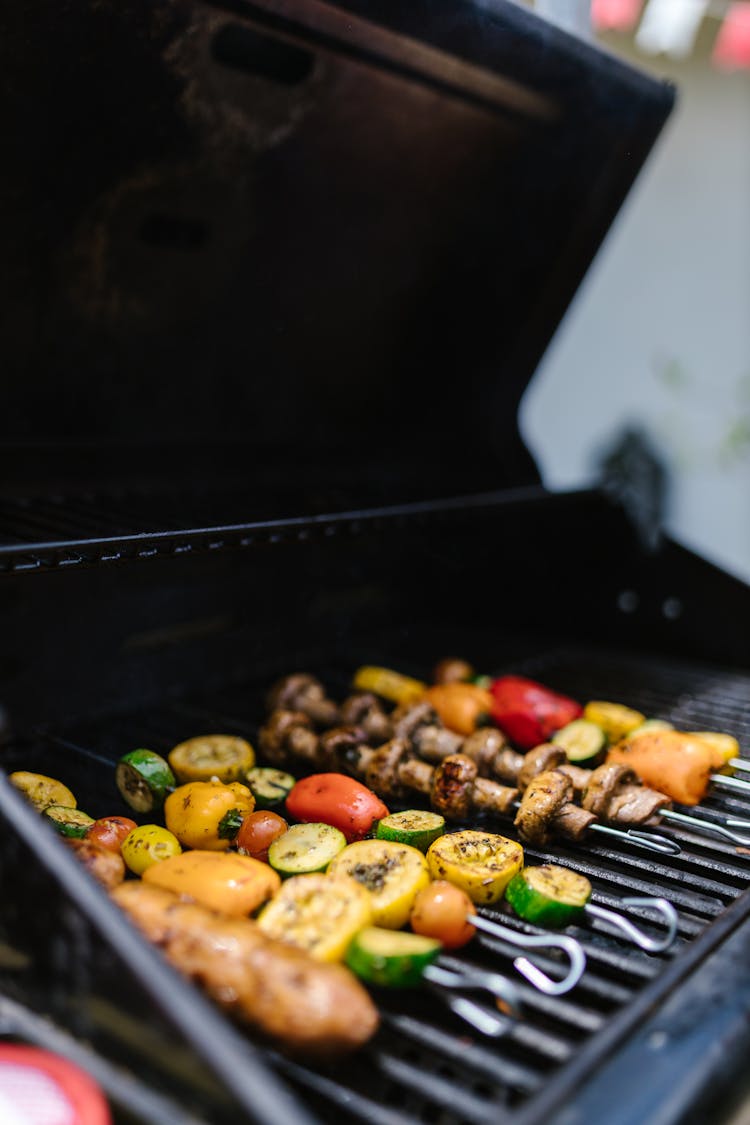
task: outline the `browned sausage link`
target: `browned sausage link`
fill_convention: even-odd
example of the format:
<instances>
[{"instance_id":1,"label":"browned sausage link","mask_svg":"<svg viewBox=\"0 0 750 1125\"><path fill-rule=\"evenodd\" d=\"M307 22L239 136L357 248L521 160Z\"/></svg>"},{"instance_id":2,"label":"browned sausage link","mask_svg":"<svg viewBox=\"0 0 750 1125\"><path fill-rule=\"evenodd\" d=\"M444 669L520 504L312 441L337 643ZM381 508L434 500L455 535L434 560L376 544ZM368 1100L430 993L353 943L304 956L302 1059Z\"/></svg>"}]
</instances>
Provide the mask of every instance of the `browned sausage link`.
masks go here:
<instances>
[{"instance_id":1,"label":"browned sausage link","mask_svg":"<svg viewBox=\"0 0 750 1125\"><path fill-rule=\"evenodd\" d=\"M198 905L181 902L175 894L137 882L128 882L115 889L111 895L148 939L161 947L169 960L188 977L200 983L218 1003L292 1050L322 1056L333 1055L359 1047L371 1037L378 1025L378 1014L367 992L343 966L317 963L293 946L267 938L251 919L227 919Z\"/></svg>"},{"instance_id":2,"label":"browned sausage link","mask_svg":"<svg viewBox=\"0 0 750 1125\"><path fill-rule=\"evenodd\" d=\"M92 841L79 838L67 838L65 842L72 848L78 858L94 878L107 889L111 889L122 883L125 877L125 864L120 854L112 851Z\"/></svg>"}]
</instances>

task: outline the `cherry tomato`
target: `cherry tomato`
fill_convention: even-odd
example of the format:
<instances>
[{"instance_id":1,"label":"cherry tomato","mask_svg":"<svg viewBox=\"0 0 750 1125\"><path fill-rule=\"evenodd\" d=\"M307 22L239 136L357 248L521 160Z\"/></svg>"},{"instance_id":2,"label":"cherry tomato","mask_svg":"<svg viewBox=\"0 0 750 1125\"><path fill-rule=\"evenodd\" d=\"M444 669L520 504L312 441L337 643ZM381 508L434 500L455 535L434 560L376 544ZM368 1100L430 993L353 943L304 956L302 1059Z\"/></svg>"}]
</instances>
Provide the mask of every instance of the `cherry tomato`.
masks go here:
<instances>
[{"instance_id":1,"label":"cherry tomato","mask_svg":"<svg viewBox=\"0 0 750 1125\"><path fill-rule=\"evenodd\" d=\"M86 839L98 844L115 853L119 854L124 840L132 830L137 827L136 822L129 818L118 816L97 819L86 832Z\"/></svg>"},{"instance_id":2,"label":"cherry tomato","mask_svg":"<svg viewBox=\"0 0 750 1125\"><path fill-rule=\"evenodd\" d=\"M297 782L288 795L286 802L287 811L297 820L303 822L324 823L339 829L349 843L363 839L370 831L376 821L389 814L389 810L375 793L351 777L336 772L312 775Z\"/></svg>"},{"instance_id":3,"label":"cherry tomato","mask_svg":"<svg viewBox=\"0 0 750 1125\"><path fill-rule=\"evenodd\" d=\"M444 880L437 880L428 885L417 894L411 913L410 922L412 930L416 933L438 939L446 949L455 949L465 945L477 931L467 920L467 916L474 913L474 907L466 892Z\"/></svg>"},{"instance_id":4,"label":"cherry tomato","mask_svg":"<svg viewBox=\"0 0 750 1125\"><path fill-rule=\"evenodd\" d=\"M239 852L255 859L267 862L269 845L288 830L288 824L281 816L269 810L259 810L245 816L235 840Z\"/></svg>"}]
</instances>

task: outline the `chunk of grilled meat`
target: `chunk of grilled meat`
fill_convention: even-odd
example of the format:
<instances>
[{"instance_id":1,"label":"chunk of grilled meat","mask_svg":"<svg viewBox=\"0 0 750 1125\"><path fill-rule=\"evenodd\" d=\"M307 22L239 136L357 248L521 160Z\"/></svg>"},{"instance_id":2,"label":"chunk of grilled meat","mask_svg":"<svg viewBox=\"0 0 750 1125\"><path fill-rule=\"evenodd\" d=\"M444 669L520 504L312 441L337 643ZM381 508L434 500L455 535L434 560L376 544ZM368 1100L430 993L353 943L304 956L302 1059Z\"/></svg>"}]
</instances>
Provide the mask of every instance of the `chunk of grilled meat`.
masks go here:
<instances>
[{"instance_id":1,"label":"chunk of grilled meat","mask_svg":"<svg viewBox=\"0 0 750 1125\"><path fill-rule=\"evenodd\" d=\"M259 747L266 760L273 765L283 768L293 763L296 757L314 764L318 763L319 743L318 737L313 730L311 718L302 712L278 709L272 712L264 726L260 728L258 741Z\"/></svg>"},{"instance_id":2,"label":"chunk of grilled meat","mask_svg":"<svg viewBox=\"0 0 750 1125\"><path fill-rule=\"evenodd\" d=\"M357 1048L370 1038L378 1026L378 1014L367 992L345 967L317 962L296 947L267 938L253 920L225 918L195 904L183 902L171 892L130 880L114 890L111 895L148 939L161 948L177 969L203 986L218 1003L291 1050L319 1056L331 1056Z\"/></svg>"},{"instance_id":3,"label":"chunk of grilled meat","mask_svg":"<svg viewBox=\"0 0 750 1125\"><path fill-rule=\"evenodd\" d=\"M73 851L89 872L101 885L110 890L122 883L125 877L125 864L119 852L114 852L93 841L82 838L65 838L65 842Z\"/></svg>"},{"instance_id":4,"label":"chunk of grilled meat","mask_svg":"<svg viewBox=\"0 0 750 1125\"><path fill-rule=\"evenodd\" d=\"M572 781L561 770L554 769L540 773L531 780L523 795L515 821L522 838L533 844L544 845L556 835L562 835L569 839L577 840L581 838L590 824L596 820L596 815L571 803L574 793Z\"/></svg>"},{"instance_id":5,"label":"chunk of grilled meat","mask_svg":"<svg viewBox=\"0 0 750 1125\"><path fill-rule=\"evenodd\" d=\"M295 673L284 677L276 682L268 692L267 703L269 711L281 710L301 712L307 715L318 728L330 727L338 722L339 714L336 704L328 698L323 684L315 676L305 673Z\"/></svg>"},{"instance_id":6,"label":"chunk of grilled meat","mask_svg":"<svg viewBox=\"0 0 750 1125\"><path fill-rule=\"evenodd\" d=\"M364 731L364 741L374 746L379 746L392 737L393 733L393 724L390 717L385 711L379 699L372 692L360 692L350 695L341 705L339 711L340 722L348 726L356 726Z\"/></svg>"},{"instance_id":7,"label":"chunk of grilled meat","mask_svg":"<svg viewBox=\"0 0 750 1125\"><path fill-rule=\"evenodd\" d=\"M583 807L594 813L601 819L627 825L644 825L657 816L660 810L671 807L671 800L664 794L643 786L632 769L617 763L606 763L590 773L582 798Z\"/></svg>"}]
</instances>

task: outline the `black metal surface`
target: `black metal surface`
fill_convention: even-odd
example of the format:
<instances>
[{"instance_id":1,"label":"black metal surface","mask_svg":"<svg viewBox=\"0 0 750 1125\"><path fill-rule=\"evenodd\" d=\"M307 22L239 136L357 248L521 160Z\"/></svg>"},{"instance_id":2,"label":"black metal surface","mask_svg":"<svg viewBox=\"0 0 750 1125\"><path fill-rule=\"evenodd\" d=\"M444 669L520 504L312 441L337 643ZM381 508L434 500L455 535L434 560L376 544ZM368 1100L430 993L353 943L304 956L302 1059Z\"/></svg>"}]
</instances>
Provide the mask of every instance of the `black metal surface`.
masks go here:
<instances>
[{"instance_id":1,"label":"black metal surface","mask_svg":"<svg viewBox=\"0 0 750 1125\"><path fill-rule=\"evenodd\" d=\"M669 828L684 850L675 860L588 840L580 845L563 844L547 852L526 848L531 860L560 859L591 878L596 903L612 907L628 890L670 897L680 909L678 944L669 955L652 957L633 949L599 926L569 929L584 945L590 962L578 990L562 999L544 998L522 983L525 1018L497 1043L472 1036L429 991L381 998L385 1024L373 1044L344 1066L310 1067L264 1050L265 1058L290 1082L321 1121L370 1122L374 1125L408 1125L427 1120L453 1125L484 1122L489 1118L537 1125L559 1111L562 1121L579 1121L581 1092L605 1061L624 1080L618 1047L624 1042L640 1042L645 1036L636 1030L682 982L703 980L696 970L750 914L750 859L729 846ZM254 737L265 683L255 682L149 710L75 722L40 733L32 744L7 747L2 757L5 768L38 768L64 778L93 815L117 811L112 766L118 755L137 744L163 750L197 731L220 729ZM591 649L564 651L557 649L519 663L518 667L581 697L612 697L675 722L729 730L747 745L750 738L750 675L645 658L629 658ZM702 1065L693 1057L690 1103L718 1097L726 1061L707 1051ZM483 939L460 955L461 959L512 973L513 948L500 941ZM347 670L338 663L317 668L337 692L344 688ZM666 1100L652 1121L677 1122L686 1099L670 1105ZM607 1120L634 1124L629 1103L611 1107ZM502 922L523 932L534 930L502 910ZM736 1009L729 1008L726 1033L732 1042L744 1041L731 1028ZM722 952L706 972L721 979ZM712 807L725 811L725 798L712 796ZM691 1017L700 1022L702 1008L691 1003ZM602 1083L595 1082L590 1097L594 1106ZM750 815L750 801L731 799ZM512 835L510 822L498 821L497 828ZM717 1035L718 1014L712 1013L711 1030ZM711 990L700 1001L711 1011ZM622 1056L631 1067L633 1046ZM704 986L691 984L688 996ZM729 963L735 954L727 944Z\"/></svg>"}]
</instances>

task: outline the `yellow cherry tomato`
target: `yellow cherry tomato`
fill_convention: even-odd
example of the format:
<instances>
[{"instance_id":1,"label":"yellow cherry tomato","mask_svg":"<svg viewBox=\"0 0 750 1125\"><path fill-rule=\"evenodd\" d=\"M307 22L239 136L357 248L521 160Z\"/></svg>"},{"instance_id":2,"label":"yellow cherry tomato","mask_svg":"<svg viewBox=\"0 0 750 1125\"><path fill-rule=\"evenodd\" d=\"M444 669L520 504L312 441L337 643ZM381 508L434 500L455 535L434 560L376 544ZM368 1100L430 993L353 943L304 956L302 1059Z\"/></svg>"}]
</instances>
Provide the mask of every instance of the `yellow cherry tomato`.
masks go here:
<instances>
[{"instance_id":1,"label":"yellow cherry tomato","mask_svg":"<svg viewBox=\"0 0 750 1125\"><path fill-rule=\"evenodd\" d=\"M123 842L121 850L122 857L129 869L136 875L141 875L151 866L179 854L182 850L179 841L170 831L159 825L152 824L136 827L130 832Z\"/></svg>"},{"instance_id":2,"label":"yellow cherry tomato","mask_svg":"<svg viewBox=\"0 0 750 1125\"><path fill-rule=\"evenodd\" d=\"M249 788L236 782L230 783L196 781L177 787L167 798L164 805L165 820L168 828L177 838L183 846L198 849L220 851L229 849L241 826L243 818L254 811L255 800Z\"/></svg>"},{"instance_id":3,"label":"yellow cherry tomato","mask_svg":"<svg viewBox=\"0 0 750 1125\"><path fill-rule=\"evenodd\" d=\"M255 764L255 753L251 744L241 737L225 735L206 735L192 738L175 746L168 756L169 764L179 782L206 781L215 778L226 783L242 779Z\"/></svg>"}]
</instances>

